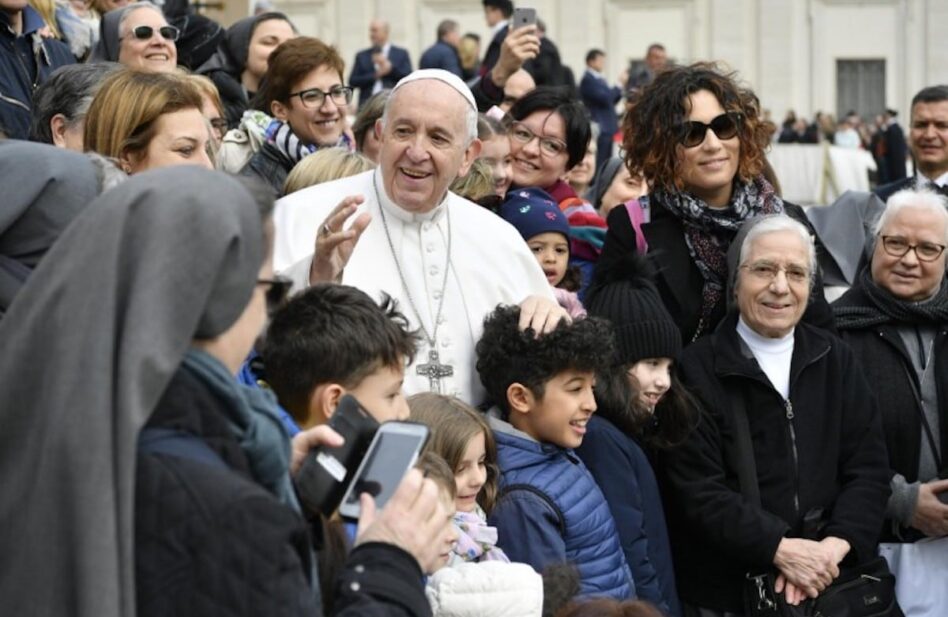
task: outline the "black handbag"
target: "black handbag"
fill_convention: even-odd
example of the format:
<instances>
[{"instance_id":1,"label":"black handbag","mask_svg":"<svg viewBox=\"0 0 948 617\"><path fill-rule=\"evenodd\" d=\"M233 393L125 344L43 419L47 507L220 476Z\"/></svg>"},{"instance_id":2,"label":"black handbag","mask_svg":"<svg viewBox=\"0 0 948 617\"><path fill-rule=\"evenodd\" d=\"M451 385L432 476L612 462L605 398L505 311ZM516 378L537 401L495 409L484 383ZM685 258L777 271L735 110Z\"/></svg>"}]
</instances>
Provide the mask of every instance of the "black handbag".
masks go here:
<instances>
[{"instance_id":1,"label":"black handbag","mask_svg":"<svg viewBox=\"0 0 948 617\"><path fill-rule=\"evenodd\" d=\"M775 592L776 570L748 573L744 585L745 617L904 617L895 597L895 580L883 556L857 566L842 569L839 577L815 599L808 598L796 606L786 603L784 594ZM741 492L747 501L759 508L761 504L749 424L743 395L730 396L735 440L735 451L731 453L737 470Z\"/></svg>"}]
</instances>

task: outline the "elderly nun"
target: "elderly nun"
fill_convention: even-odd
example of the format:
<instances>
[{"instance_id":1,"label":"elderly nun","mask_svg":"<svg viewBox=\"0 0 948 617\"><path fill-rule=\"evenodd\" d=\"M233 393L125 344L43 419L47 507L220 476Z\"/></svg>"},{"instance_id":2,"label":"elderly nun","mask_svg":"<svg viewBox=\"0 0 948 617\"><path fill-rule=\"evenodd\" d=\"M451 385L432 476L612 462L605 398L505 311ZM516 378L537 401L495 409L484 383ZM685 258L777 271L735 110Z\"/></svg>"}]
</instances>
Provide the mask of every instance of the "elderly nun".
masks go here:
<instances>
[{"instance_id":1,"label":"elderly nun","mask_svg":"<svg viewBox=\"0 0 948 617\"><path fill-rule=\"evenodd\" d=\"M142 173L100 196L77 217L32 274L0 323L0 401L0 479L0 593L4 614L89 617L183 616L208 614L298 616L320 615L312 544L290 479L291 445L269 392L239 385L234 376L266 321L267 303L283 285L273 279L270 255L272 200L257 188L255 196L231 176L194 167L179 166ZM387 507L359 538L369 540L351 553L335 598L336 615L372 614L372 605L399 605L408 614L426 614L422 573L411 545L397 542L410 536L380 533L392 519ZM399 488L395 495L437 511L437 491L417 474L414 486L421 495ZM418 519L405 507L402 524L428 532L428 543L449 519Z\"/></svg>"},{"instance_id":2,"label":"elderly nun","mask_svg":"<svg viewBox=\"0 0 948 617\"><path fill-rule=\"evenodd\" d=\"M882 533L883 551L898 571L899 599L908 615L933 615L943 613L948 597L943 581L948 580L948 412L948 290L945 285L948 208L945 197L927 190L904 190L891 196L875 226L869 267L861 272L852 288L833 305L840 334L861 359L861 367L879 403L887 448L892 493L886 508L887 520Z\"/></svg>"},{"instance_id":3,"label":"elderly nun","mask_svg":"<svg viewBox=\"0 0 948 617\"><path fill-rule=\"evenodd\" d=\"M686 615L715 615L744 612L742 591L747 573L770 572L775 578L774 590L792 605L816 596L840 575L841 568L870 561L876 554L877 538L889 492L887 466L878 410L852 351L832 335L800 320L811 300L816 264L813 240L804 225L781 213L750 220L737 236L729 254L733 283L733 307L712 334L686 349L679 362L682 380L698 398L703 412L698 428L682 446L667 453L663 467L674 556ZM746 472L752 459L757 481Z\"/></svg>"}]
</instances>

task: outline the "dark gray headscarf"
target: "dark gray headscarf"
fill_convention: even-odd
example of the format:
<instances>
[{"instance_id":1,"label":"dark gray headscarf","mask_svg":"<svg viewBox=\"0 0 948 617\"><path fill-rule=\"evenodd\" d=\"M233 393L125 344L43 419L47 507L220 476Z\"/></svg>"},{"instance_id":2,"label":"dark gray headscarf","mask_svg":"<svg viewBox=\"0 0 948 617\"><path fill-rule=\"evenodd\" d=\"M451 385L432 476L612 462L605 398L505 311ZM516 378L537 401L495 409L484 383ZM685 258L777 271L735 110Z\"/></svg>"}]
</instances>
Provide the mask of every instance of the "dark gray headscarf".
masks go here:
<instances>
[{"instance_id":1,"label":"dark gray headscarf","mask_svg":"<svg viewBox=\"0 0 948 617\"><path fill-rule=\"evenodd\" d=\"M0 316L1 318L30 274L66 227L98 194L98 180L96 168L85 155L49 145L15 140L0 142L0 178L5 179L3 197L0 201Z\"/></svg>"},{"instance_id":2,"label":"dark gray headscarf","mask_svg":"<svg viewBox=\"0 0 948 617\"><path fill-rule=\"evenodd\" d=\"M186 165L141 173L99 197L73 222L30 278L0 324L0 401L0 479L0 593L4 614L43 617L135 617L134 488L137 436L195 338L213 338L233 324L249 302L265 251L260 213L253 198L236 180L220 173Z\"/></svg>"},{"instance_id":3,"label":"dark gray headscarf","mask_svg":"<svg viewBox=\"0 0 948 617\"><path fill-rule=\"evenodd\" d=\"M253 33L259 24L265 21L276 19L287 21L295 31L295 27L285 14L278 12L268 12L262 14L244 18L236 22L228 28L214 55L203 65L196 72L200 74L207 74L217 71L222 70L239 80L248 60L249 48Z\"/></svg>"}]
</instances>

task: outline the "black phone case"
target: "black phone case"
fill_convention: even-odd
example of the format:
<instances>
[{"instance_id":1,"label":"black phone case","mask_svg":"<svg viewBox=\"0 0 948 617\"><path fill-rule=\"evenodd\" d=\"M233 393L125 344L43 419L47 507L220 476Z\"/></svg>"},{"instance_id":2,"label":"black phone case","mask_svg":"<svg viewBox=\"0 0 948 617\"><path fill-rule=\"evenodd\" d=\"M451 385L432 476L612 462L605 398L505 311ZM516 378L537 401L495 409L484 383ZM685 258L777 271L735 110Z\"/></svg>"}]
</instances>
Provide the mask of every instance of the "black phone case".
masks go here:
<instances>
[{"instance_id":1,"label":"black phone case","mask_svg":"<svg viewBox=\"0 0 948 617\"><path fill-rule=\"evenodd\" d=\"M346 440L341 447L320 446L312 450L306 457L295 479L296 488L302 505L311 512L330 516L339 506L340 502L379 426L378 422L349 394L340 399L339 405L328 424Z\"/></svg>"}]
</instances>

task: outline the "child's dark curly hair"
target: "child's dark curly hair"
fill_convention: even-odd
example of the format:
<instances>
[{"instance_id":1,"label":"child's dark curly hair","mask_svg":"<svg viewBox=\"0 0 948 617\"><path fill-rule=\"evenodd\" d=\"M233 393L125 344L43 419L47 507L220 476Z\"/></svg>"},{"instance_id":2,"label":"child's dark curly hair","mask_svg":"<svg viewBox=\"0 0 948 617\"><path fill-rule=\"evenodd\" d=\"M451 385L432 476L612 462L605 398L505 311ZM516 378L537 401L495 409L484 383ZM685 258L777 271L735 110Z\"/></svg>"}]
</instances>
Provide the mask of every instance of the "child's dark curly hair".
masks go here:
<instances>
[{"instance_id":1,"label":"child's dark curly hair","mask_svg":"<svg viewBox=\"0 0 948 617\"><path fill-rule=\"evenodd\" d=\"M738 134L740 148L737 175L742 181L748 181L762 173L765 162L764 153L770 142L770 128L760 117L758 100L752 91L739 85L735 73L728 73L714 63L697 63L689 66L673 67L658 74L653 82L644 89L625 115L622 124L625 163L633 176L643 175L650 185L673 192L683 190L683 182L680 176L680 158L678 151L683 123L689 113L687 97L701 90L707 90L715 96L725 111L738 113L742 117Z\"/></svg>"},{"instance_id":2,"label":"child's dark curly hair","mask_svg":"<svg viewBox=\"0 0 948 617\"><path fill-rule=\"evenodd\" d=\"M526 387L538 398L543 398L545 385L552 378L566 370L591 371L598 374L610 364L614 353L614 339L611 325L606 320L590 317L569 323L563 320L553 332L538 337L531 328L521 331L519 327L520 311L519 306L500 306L485 319L483 334L476 347L478 373L491 401L500 407L505 416L509 411L506 392L511 384L518 383Z\"/></svg>"}]
</instances>

